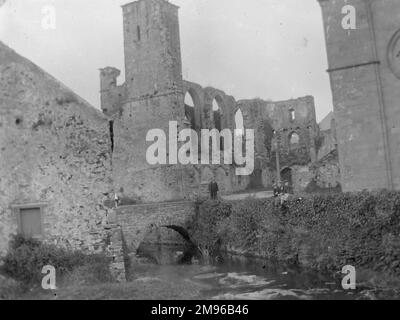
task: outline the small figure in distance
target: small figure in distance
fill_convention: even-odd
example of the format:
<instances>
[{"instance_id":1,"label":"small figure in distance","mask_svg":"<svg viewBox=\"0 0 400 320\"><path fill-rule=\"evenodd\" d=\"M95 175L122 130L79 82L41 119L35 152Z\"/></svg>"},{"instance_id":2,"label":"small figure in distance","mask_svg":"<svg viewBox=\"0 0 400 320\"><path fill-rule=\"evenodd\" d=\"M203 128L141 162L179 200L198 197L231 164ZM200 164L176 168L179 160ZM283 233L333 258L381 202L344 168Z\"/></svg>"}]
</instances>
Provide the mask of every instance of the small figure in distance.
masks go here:
<instances>
[{"instance_id":1,"label":"small figure in distance","mask_svg":"<svg viewBox=\"0 0 400 320\"><path fill-rule=\"evenodd\" d=\"M210 196L212 200L216 200L217 198L218 192L219 190L218 185L215 179L216 178L213 178L209 185L209 188Z\"/></svg>"},{"instance_id":2,"label":"small figure in distance","mask_svg":"<svg viewBox=\"0 0 400 320\"><path fill-rule=\"evenodd\" d=\"M279 196L280 190L279 186L274 180L273 185L273 194L276 199Z\"/></svg>"},{"instance_id":3,"label":"small figure in distance","mask_svg":"<svg viewBox=\"0 0 400 320\"><path fill-rule=\"evenodd\" d=\"M121 204L122 199L123 197L124 189L121 187L119 191L120 192L115 193L114 200L115 204L115 208L118 208Z\"/></svg>"}]
</instances>

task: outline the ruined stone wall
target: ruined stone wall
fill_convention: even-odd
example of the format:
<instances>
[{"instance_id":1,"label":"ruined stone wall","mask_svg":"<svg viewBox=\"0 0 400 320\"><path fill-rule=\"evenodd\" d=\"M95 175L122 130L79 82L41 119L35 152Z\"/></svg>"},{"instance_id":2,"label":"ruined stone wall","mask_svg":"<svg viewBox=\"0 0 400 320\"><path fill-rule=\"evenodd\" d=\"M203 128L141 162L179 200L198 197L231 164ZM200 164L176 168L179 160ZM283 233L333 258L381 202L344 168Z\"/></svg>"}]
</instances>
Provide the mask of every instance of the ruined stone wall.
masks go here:
<instances>
[{"instance_id":1,"label":"ruined stone wall","mask_svg":"<svg viewBox=\"0 0 400 320\"><path fill-rule=\"evenodd\" d=\"M117 79L120 74L120 70L111 67L107 67L100 70L100 88L101 106L103 113L111 119L117 117L125 100L127 95L125 83L121 85L117 85Z\"/></svg>"},{"instance_id":2,"label":"ruined stone wall","mask_svg":"<svg viewBox=\"0 0 400 320\"><path fill-rule=\"evenodd\" d=\"M321 159L337 148L337 143L336 138L332 129L331 129L324 131L320 131L320 132L317 138L317 147L316 145L317 153L317 161Z\"/></svg>"},{"instance_id":3,"label":"ruined stone wall","mask_svg":"<svg viewBox=\"0 0 400 320\"><path fill-rule=\"evenodd\" d=\"M0 42L0 254L6 250L10 235L17 233L17 217L11 206L35 203L42 203L46 205L43 211L43 234L46 241L69 247L92 251L103 250L104 241L104 228L109 210L102 204L112 194L111 167L111 152L108 122L103 115L45 72L4 45Z\"/></svg>"},{"instance_id":4,"label":"ruined stone wall","mask_svg":"<svg viewBox=\"0 0 400 320\"><path fill-rule=\"evenodd\" d=\"M388 144L392 182L395 189L400 190L400 109L399 105L400 97L400 62L398 53L400 49L400 29L398 17L400 12L400 2L395 0L384 1L380 0L371 2L371 9L373 13L373 21L375 29L376 39L377 55L380 62L379 67L379 71L382 83L382 89L385 112L385 120L388 137Z\"/></svg>"},{"instance_id":5,"label":"ruined stone wall","mask_svg":"<svg viewBox=\"0 0 400 320\"><path fill-rule=\"evenodd\" d=\"M335 117L337 125L337 137L342 184L344 191L354 191L366 189L395 188L400 189L399 158L399 128L400 114L398 106L400 95L400 80L396 75L398 67L396 33L398 29L398 12L400 12L400 2L393 0L386 1L378 0L374 1L354 0L320 0L324 21L330 75L332 87ZM357 26L356 30L344 30L341 23L343 16L340 11L344 5L353 5L356 9Z\"/></svg>"},{"instance_id":6,"label":"ruined stone wall","mask_svg":"<svg viewBox=\"0 0 400 320\"><path fill-rule=\"evenodd\" d=\"M150 165L146 156L147 149L155 142L147 142L146 137L149 131L155 129L160 129L164 131L167 136L167 144L169 133L169 122L183 119L183 107L180 103L181 100L179 95L160 95L147 99L131 102L124 105L122 109L121 114L114 122L114 136L115 146L113 156L113 176L116 190L123 188L126 195L141 202L156 202L174 200L180 200L184 198L183 179L182 175L183 166L175 164ZM178 131L183 128L180 121Z\"/></svg>"},{"instance_id":7,"label":"ruined stone wall","mask_svg":"<svg viewBox=\"0 0 400 320\"><path fill-rule=\"evenodd\" d=\"M177 121L179 126L178 131L186 127L183 123L184 113L184 95L178 91L174 94L167 94L150 95L146 98L126 103L120 109L117 115L112 117L114 121L114 138L115 144L113 156L113 174L116 191L123 187L125 195L139 203L145 203L176 200L192 199L207 196L209 183L215 176L220 188L220 193L226 194L239 189L233 186L233 180L235 175L233 166L224 165L221 153L221 165L149 165L146 156L147 149L154 142L146 142L146 134L153 129L162 129L169 136L169 121ZM223 128L232 128L232 115L234 108L234 99L219 90L211 88L204 89L194 83L184 82L184 90L191 91L202 105L196 106L199 126L195 129L199 133L202 128L210 129L214 128L212 116L212 102L216 96L221 98L220 102L223 116ZM182 145L178 143L178 148Z\"/></svg>"},{"instance_id":8,"label":"ruined stone wall","mask_svg":"<svg viewBox=\"0 0 400 320\"><path fill-rule=\"evenodd\" d=\"M220 192L224 194L249 188L272 187L275 158L272 148L273 131L277 130L281 145L280 149L282 162L282 166L305 165L315 160L315 147L314 140L316 132L315 109L313 97L308 97L273 103L258 99L236 102L235 98L216 88L202 86L182 79L178 11L177 7L163 0L141 0L123 6L124 23L125 61L126 82L118 87L117 81L120 71L110 67L101 70L102 106L103 112L113 120L114 128L113 174L116 190L123 188L127 197L142 203L183 200L206 195L208 184L214 176L220 186ZM179 126L178 131L189 126L199 134L202 129L217 129L218 115L212 107L215 100L219 108L221 129L235 129L235 114L238 109L242 110L245 128L255 130L255 171L251 177L235 177L235 165L224 165L221 156L221 165L190 165L186 166L172 163L168 165L149 165L145 153L152 142L146 142L146 134L153 129L160 129L168 134L169 121L177 121ZM185 104L186 93L190 95L194 103L194 111L187 112ZM295 133L300 136L299 144L294 148L289 143L290 135ZM295 120L288 119L292 110L295 115Z\"/></svg>"},{"instance_id":9,"label":"ruined stone wall","mask_svg":"<svg viewBox=\"0 0 400 320\"><path fill-rule=\"evenodd\" d=\"M266 107L268 102L258 99L252 100L242 100L238 102L235 108L235 111L240 109L243 115L244 128L254 130L255 142L255 157L258 168L255 169L265 169L268 163L268 161L271 155L271 146L273 135L273 131L272 120L267 113Z\"/></svg>"},{"instance_id":10,"label":"ruined stone wall","mask_svg":"<svg viewBox=\"0 0 400 320\"><path fill-rule=\"evenodd\" d=\"M308 96L301 98L278 102L264 101L259 99L249 100L242 100L237 103L236 110L240 109L243 115L245 128L255 130L255 153L256 163L259 168L262 175L261 179L264 187L271 188L273 183L277 178L276 169L276 140L279 144L279 153L280 169L288 168L292 168L293 172L293 186L295 190L302 190L307 184L309 174L307 172L304 177L304 170L298 168L306 168L310 163L316 159L316 149L315 142L318 135L318 128L316 122L315 106L313 97ZM299 135L299 140L297 144L291 145L290 141L293 134ZM294 115L292 120L292 110Z\"/></svg>"},{"instance_id":11,"label":"ruined stone wall","mask_svg":"<svg viewBox=\"0 0 400 320\"><path fill-rule=\"evenodd\" d=\"M292 167L291 166L292 171L292 175L293 185L292 189L294 193L299 193L303 192L312 180L315 174L314 173L310 168L308 165L302 166L296 165Z\"/></svg>"},{"instance_id":12,"label":"ruined stone wall","mask_svg":"<svg viewBox=\"0 0 400 320\"><path fill-rule=\"evenodd\" d=\"M284 101L274 102L268 103L267 108L267 113L273 124L273 128L278 132L280 149L282 153L283 166L290 166L292 156L296 158L304 157L306 158L296 161L315 161L316 156L315 143L315 139L318 134L318 130L316 121L315 104L313 96L307 96L301 98ZM293 134L297 134L300 139L298 145L291 146L290 139ZM291 117L291 111L293 111L293 120Z\"/></svg>"},{"instance_id":13,"label":"ruined stone wall","mask_svg":"<svg viewBox=\"0 0 400 320\"><path fill-rule=\"evenodd\" d=\"M146 156L147 149L154 142L147 142L146 137L149 131L155 129L162 129L169 138L169 123L176 120L179 126L178 131L183 129L184 109L182 94L182 83L178 11L176 6L161 0L142 0L123 5L125 64L126 82L119 87L115 88L116 78L119 74L118 70L111 68L103 69L101 76L105 84L104 93L111 92L111 99L108 94L102 102L102 110L113 110L114 130L113 175L116 190L123 188L126 196L139 202L156 202L185 199L183 167L174 163L150 165ZM111 83L107 86L107 78L111 78ZM122 98L115 95L122 91ZM116 111L114 105L118 106Z\"/></svg>"},{"instance_id":14,"label":"ruined stone wall","mask_svg":"<svg viewBox=\"0 0 400 320\"><path fill-rule=\"evenodd\" d=\"M318 187L323 189L336 188L340 186L340 182L341 180L339 164L338 158L338 154L336 150L334 150L329 153L310 166L313 173L313 178L315 182Z\"/></svg>"},{"instance_id":15,"label":"ruined stone wall","mask_svg":"<svg viewBox=\"0 0 400 320\"><path fill-rule=\"evenodd\" d=\"M204 88L199 84L184 80L183 85L184 99L187 93L190 95L194 103L196 128L194 128L197 132L201 129L211 129L215 128L215 122L213 110L213 101L216 100L221 113L221 121L222 129L227 128L233 130L235 127L234 114L236 110L236 102L235 98L227 94L222 90L211 87Z\"/></svg>"}]
</instances>

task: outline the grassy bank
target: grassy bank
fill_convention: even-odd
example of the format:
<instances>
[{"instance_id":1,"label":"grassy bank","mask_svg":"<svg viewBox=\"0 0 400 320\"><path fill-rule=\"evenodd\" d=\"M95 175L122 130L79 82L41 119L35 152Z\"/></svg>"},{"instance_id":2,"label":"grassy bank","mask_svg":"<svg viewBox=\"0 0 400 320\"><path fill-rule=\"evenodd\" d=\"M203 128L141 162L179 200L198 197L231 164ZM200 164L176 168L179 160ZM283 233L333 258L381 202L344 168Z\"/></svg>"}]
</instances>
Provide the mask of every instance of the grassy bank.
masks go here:
<instances>
[{"instance_id":1,"label":"grassy bank","mask_svg":"<svg viewBox=\"0 0 400 320\"><path fill-rule=\"evenodd\" d=\"M168 300L199 299L201 287L179 278L172 282L166 279L147 277L137 278L125 283L116 283L110 274L109 263L109 258L101 254L86 254L80 251L68 250L29 239L15 237L10 244L10 251L2 261L2 265L0 269L0 300L134 300ZM41 286L42 280L45 275L41 271L45 265L54 266L56 271L56 290L43 290Z\"/></svg>"},{"instance_id":2,"label":"grassy bank","mask_svg":"<svg viewBox=\"0 0 400 320\"><path fill-rule=\"evenodd\" d=\"M200 296L199 289L185 282L172 284L169 282L156 279L141 279L125 283L109 283L85 285L73 284L67 285L65 284L53 291L46 291L36 288L37 289L21 292L16 292L3 299L24 300L184 300L199 299Z\"/></svg>"},{"instance_id":3,"label":"grassy bank","mask_svg":"<svg viewBox=\"0 0 400 320\"><path fill-rule=\"evenodd\" d=\"M109 270L110 258L102 254L89 254L81 251L69 250L52 245L47 244L33 239L26 239L16 235L10 242L9 251L5 257L1 259L0 276L0 299L12 299L26 294L33 291L38 293L42 285L42 281L45 276L49 274L48 269L43 271L43 267L48 266L54 267L56 286L64 286L69 284L84 285L94 285L109 282L113 280Z\"/></svg>"}]
</instances>

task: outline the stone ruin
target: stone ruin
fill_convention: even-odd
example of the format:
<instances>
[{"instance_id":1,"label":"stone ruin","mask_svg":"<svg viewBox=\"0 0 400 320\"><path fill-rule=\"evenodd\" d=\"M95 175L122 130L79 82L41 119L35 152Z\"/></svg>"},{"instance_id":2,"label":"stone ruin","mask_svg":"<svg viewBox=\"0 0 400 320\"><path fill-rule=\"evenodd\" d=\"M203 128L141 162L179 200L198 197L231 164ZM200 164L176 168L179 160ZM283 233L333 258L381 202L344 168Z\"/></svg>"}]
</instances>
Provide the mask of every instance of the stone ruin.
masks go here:
<instances>
[{"instance_id":1,"label":"stone ruin","mask_svg":"<svg viewBox=\"0 0 400 320\"><path fill-rule=\"evenodd\" d=\"M179 212L188 212L186 203L206 195L208 183L215 177L223 195L241 191L271 188L278 175L290 182L296 192L303 191L315 177L322 188L339 183L335 127L321 131L316 121L314 100L312 96L276 102L257 99L240 101L220 90L183 80L179 33L178 7L164 0L141 0L123 6L125 49L125 83L118 85L117 81L120 71L111 67L101 69L100 77L102 113L40 68L0 42L0 254L5 254L11 234L19 233L62 246L92 252L107 252L114 257L113 269L118 276L124 273L124 237L132 242L125 244L134 250L141 238L128 233L132 225L144 225L162 220L162 204L166 202L184 203L181 207L173 207L165 217L169 222ZM145 138L148 131L155 128L166 130L170 121L177 121L181 128L190 127L198 132L202 129L238 129L237 116L242 118L243 128L255 129L255 170L251 176L235 176L235 165L148 165L145 156L148 145ZM140 205L130 210L124 210L118 214L114 208L114 194L123 189L125 203ZM312 164L323 161L330 154L328 166ZM185 95L191 95L193 106L185 104Z\"/></svg>"}]
</instances>

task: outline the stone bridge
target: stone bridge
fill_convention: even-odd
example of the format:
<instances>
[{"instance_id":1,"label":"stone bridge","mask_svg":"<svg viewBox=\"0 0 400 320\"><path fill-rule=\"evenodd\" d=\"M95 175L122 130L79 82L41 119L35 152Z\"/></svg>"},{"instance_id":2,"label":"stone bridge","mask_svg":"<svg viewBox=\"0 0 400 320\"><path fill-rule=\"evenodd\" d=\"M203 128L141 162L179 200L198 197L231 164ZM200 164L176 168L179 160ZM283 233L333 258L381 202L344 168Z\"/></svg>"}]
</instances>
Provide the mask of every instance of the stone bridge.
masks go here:
<instances>
[{"instance_id":1,"label":"stone bridge","mask_svg":"<svg viewBox=\"0 0 400 320\"><path fill-rule=\"evenodd\" d=\"M196 205L192 202L168 202L164 203L160 203L122 206L116 209L115 208L114 226L111 231L110 244L110 250L113 257L113 262L111 266L111 271L118 280L124 281L126 272L126 267L128 255L136 253L139 246L146 236L150 232L155 228L166 226L177 226L186 228L188 224L194 217L196 213Z\"/></svg>"}]
</instances>

